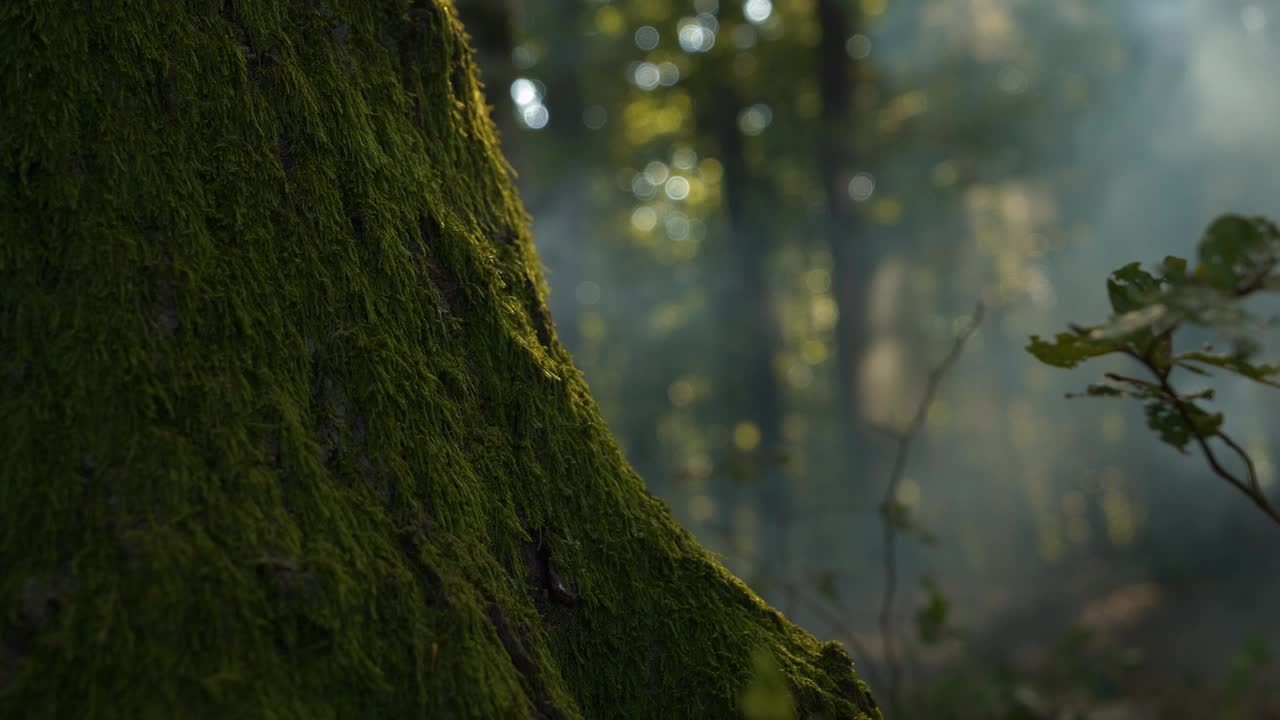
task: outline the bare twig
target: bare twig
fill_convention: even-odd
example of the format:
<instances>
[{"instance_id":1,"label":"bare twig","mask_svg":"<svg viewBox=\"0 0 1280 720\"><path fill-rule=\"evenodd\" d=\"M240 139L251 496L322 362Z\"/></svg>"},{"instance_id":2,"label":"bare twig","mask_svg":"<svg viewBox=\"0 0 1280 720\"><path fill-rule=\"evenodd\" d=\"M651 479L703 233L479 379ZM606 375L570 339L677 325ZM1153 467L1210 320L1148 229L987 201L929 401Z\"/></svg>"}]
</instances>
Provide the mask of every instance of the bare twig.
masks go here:
<instances>
[{"instance_id":1,"label":"bare twig","mask_svg":"<svg viewBox=\"0 0 1280 720\"><path fill-rule=\"evenodd\" d=\"M1273 505L1260 486L1254 462L1247 452L1234 440L1224 432L1217 430L1211 435L1204 434L1193 420L1189 403L1186 397L1177 393L1170 380L1172 368L1162 368L1156 365L1149 352L1141 355L1132 351L1124 351L1127 355L1145 367L1156 379L1156 384L1134 379L1116 377L1125 381L1157 388L1161 394L1173 404L1187 430L1196 442L1214 474L1234 487L1247 497L1272 520L1280 525L1280 509ZM1246 468L1248 478L1242 479L1224 467L1208 442L1214 437L1218 438L1238 456ZM1172 328L1165 333L1172 333Z\"/></svg>"},{"instance_id":2,"label":"bare twig","mask_svg":"<svg viewBox=\"0 0 1280 720\"><path fill-rule=\"evenodd\" d=\"M1224 468L1209 445L1209 437L1205 436L1194 423L1186 402L1175 392L1168 379L1168 373L1157 373L1163 392L1174 403L1185 425L1196 441L1215 475L1237 488L1276 523L1280 523L1280 511L1274 506L1263 492L1258 481L1254 464L1248 453L1232 439L1220 430L1214 435L1219 438L1239 456L1245 465L1248 473L1247 481L1241 479Z\"/></svg>"},{"instance_id":3,"label":"bare twig","mask_svg":"<svg viewBox=\"0 0 1280 720\"><path fill-rule=\"evenodd\" d=\"M897 718L901 704L901 666L898 658L894 631L893 610L897 592L897 568L896 545L901 522L895 511L897 507L896 497L905 472L910 450L914 440L923 427L941 381L958 359L968 341L981 324L985 311L984 304L978 302L968 324L955 338L950 350L941 363L930 372L923 395L910 422L904 431L896 433L897 449L882 503L884 585L879 620L888 679L886 686L890 715Z\"/></svg>"},{"instance_id":4,"label":"bare twig","mask_svg":"<svg viewBox=\"0 0 1280 720\"><path fill-rule=\"evenodd\" d=\"M1118 374L1118 373L1109 372L1104 374L1107 378L1118 382L1122 382L1140 387L1153 387L1155 384L1150 381Z\"/></svg>"},{"instance_id":5,"label":"bare twig","mask_svg":"<svg viewBox=\"0 0 1280 720\"><path fill-rule=\"evenodd\" d=\"M903 433L901 430L881 423L869 423L868 428L896 442L902 441Z\"/></svg>"}]
</instances>

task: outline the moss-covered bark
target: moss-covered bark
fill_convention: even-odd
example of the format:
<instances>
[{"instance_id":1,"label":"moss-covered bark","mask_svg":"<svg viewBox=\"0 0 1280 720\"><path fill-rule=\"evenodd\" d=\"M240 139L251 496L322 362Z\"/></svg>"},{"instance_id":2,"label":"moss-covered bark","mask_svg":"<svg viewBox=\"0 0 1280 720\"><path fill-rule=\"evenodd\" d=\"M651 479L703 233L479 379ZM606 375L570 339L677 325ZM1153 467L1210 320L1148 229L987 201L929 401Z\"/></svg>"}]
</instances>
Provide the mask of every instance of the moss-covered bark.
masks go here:
<instances>
[{"instance_id":1,"label":"moss-covered bark","mask_svg":"<svg viewBox=\"0 0 1280 720\"><path fill-rule=\"evenodd\" d=\"M805 717L858 718L877 715L846 654L792 626L725 571L678 526L622 459L546 316L541 275L451 7L424 0L8 0L0 5L0 714L5 717L731 718L757 647L773 651Z\"/></svg>"}]
</instances>

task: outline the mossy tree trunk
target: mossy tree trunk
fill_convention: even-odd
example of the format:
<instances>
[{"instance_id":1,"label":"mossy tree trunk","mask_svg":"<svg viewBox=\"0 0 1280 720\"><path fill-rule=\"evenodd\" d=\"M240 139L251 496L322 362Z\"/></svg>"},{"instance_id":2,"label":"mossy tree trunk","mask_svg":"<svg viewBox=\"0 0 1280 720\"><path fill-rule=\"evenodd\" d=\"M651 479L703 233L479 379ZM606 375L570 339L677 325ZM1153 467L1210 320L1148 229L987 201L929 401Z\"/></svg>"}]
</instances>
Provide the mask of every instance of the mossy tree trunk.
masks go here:
<instances>
[{"instance_id":1,"label":"mossy tree trunk","mask_svg":"<svg viewBox=\"0 0 1280 720\"><path fill-rule=\"evenodd\" d=\"M859 718L879 715L844 652L798 630L722 569L645 489L618 452L546 314L542 277L451 6L431 1L356 0L14 1L0 4L0 604L0 717L179 717L732 718L756 649L772 651L804 717Z\"/></svg>"}]
</instances>

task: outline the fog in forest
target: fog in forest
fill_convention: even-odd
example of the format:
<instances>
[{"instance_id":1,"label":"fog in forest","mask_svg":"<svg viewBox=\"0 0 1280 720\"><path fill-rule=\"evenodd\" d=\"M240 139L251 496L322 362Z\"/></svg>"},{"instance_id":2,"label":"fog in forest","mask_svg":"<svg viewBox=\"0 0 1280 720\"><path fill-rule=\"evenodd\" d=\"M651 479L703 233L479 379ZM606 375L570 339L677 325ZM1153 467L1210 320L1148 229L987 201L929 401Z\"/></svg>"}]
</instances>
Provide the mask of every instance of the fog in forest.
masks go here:
<instances>
[{"instance_id":1,"label":"fog in forest","mask_svg":"<svg viewBox=\"0 0 1280 720\"><path fill-rule=\"evenodd\" d=\"M1269 658L1280 646L1280 528L1213 472L1193 446L1181 455L1148 429L1141 404L1124 398L1064 398L1111 372L1136 372L1131 362L1105 358L1068 370L1048 367L1023 350L1031 335L1047 336L1108 318L1107 273L1129 262L1193 256L1204 228L1224 212L1280 218L1280 90L1280 2L1225 0L585 0L458 0L547 271L553 318L629 460L685 526L758 592L818 637L842 640L878 691L900 670L903 700L920 718L961 691L989 698L990 717L1280 717L1280 670ZM1276 498L1280 390L1221 374L1181 377L1188 391L1212 386L1229 432L1254 458L1262 486ZM940 382L896 484L892 610L885 644L884 496L900 443L933 373L964 331L979 300L986 313Z\"/></svg>"}]
</instances>

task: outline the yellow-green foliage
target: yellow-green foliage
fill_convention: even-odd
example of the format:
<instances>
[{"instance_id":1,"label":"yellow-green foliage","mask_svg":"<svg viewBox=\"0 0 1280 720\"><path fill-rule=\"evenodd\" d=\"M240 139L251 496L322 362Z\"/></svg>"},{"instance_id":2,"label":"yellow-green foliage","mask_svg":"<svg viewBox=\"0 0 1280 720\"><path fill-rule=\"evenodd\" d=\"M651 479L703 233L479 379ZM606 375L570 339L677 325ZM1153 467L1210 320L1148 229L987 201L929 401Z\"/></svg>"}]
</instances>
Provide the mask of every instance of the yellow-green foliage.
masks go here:
<instances>
[{"instance_id":1,"label":"yellow-green foliage","mask_svg":"<svg viewBox=\"0 0 1280 720\"><path fill-rule=\"evenodd\" d=\"M6 0L0 3L0 613L0 714L5 717L250 718L731 718L757 646L771 649L804 717L857 718L877 714L844 653L794 628L706 555L625 464L546 316L540 271L452 7L417 0Z\"/></svg>"}]
</instances>

